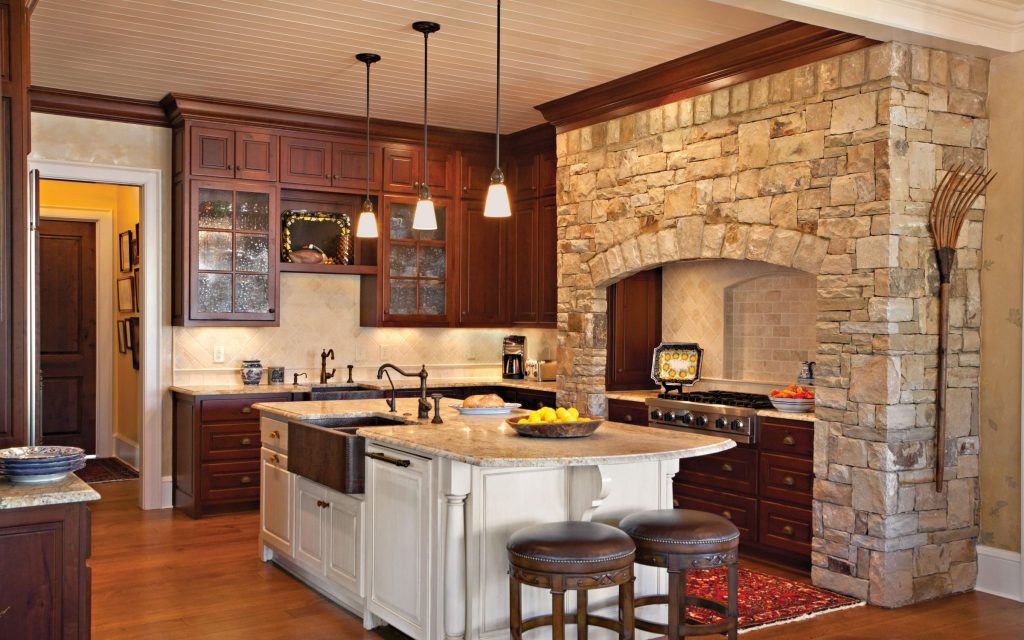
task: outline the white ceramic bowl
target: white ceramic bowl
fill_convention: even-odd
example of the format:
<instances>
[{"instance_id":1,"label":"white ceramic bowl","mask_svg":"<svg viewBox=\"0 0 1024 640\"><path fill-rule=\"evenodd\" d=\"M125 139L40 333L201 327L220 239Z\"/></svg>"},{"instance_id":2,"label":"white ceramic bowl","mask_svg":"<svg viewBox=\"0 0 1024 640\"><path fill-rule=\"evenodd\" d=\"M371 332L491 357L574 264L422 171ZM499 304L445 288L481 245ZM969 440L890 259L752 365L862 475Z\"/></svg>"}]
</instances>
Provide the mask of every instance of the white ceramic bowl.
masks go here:
<instances>
[{"instance_id":1,"label":"white ceramic bowl","mask_svg":"<svg viewBox=\"0 0 1024 640\"><path fill-rule=\"evenodd\" d=\"M791 413L801 413L813 411L815 406L815 398L804 399L798 398L782 398L770 397L771 402L776 409L782 412Z\"/></svg>"}]
</instances>

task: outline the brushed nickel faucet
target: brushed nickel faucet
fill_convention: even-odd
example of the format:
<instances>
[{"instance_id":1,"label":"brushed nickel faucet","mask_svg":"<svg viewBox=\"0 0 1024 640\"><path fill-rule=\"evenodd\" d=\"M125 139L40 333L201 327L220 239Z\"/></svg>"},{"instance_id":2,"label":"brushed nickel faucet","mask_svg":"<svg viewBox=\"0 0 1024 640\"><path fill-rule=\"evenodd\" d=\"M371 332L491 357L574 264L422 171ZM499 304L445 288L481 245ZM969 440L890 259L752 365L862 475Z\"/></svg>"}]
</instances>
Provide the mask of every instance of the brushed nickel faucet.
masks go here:
<instances>
[{"instance_id":1,"label":"brushed nickel faucet","mask_svg":"<svg viewBox=\"0 0 1024 640\"><path fill-rule=\"evenodd\" d=\"M386 373L391 384L391 397L387 402L392 413L396 411L396 390L387 369L392 369L403 376L420 378L420 396L418 400L418 419L425 419L429 417L431 405L427 398L426 390L428 374L424 364L421 366L421 370L415 373L411 373L403 370L395 365L390 363L385 363L380 366L377 373L377 379L381 380Z\"/></svg>"},{"instance_id":2,"label":"brushed nickel faucet","mask_svg":"<svg viewBox=\"0 0 1024 640\"><path fill-rule=\"evenodd\" d=\"M326 364L328 357L333 361L335 356L333 349L327 350L323 350L321 354L322 363L320 377L320 384L326 384L328 380L334 377L336 371L333 367L329 375L326 368Z\"/></svg>"}]
</instances>

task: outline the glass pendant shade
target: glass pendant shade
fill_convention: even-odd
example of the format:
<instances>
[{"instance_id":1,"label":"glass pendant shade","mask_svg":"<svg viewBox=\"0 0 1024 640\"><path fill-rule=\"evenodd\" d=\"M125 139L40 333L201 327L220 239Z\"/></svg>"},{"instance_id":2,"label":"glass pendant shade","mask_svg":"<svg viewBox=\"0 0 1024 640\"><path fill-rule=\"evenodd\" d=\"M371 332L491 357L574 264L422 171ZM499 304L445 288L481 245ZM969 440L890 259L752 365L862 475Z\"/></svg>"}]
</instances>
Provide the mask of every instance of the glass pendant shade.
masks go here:
<instances>
[{"instance_id":1,"label":"glass pendant shade","mask_svg":"<svg viewBox=\"0 0 1024 640\"><path fill-rule=\"evenodd\" d=\"M503 180L493 178L487 192L483 214L484 217L495 218L500 218L511 217L511 206L507 188Z\"/></svg>"},{"instance_id":2,"label":"glass pendant shade","mask_svg":"<svg viewBox=\"0 0 1024 640\"><path fill-rule=\"evenodd\" d=\"M361 212L358 219L356 230L356 237L363 238L378 238L378 233L377 222L372 203L369 199L365 199Z\"/></svg>"},{"instance_id":3,"label":"glass pendant shade","mask_svg":"<svg viewBox=\"0 0 1024 640\"><path fill-rule=\"evenodd\" d=\"M437 219L434 204L431 199L429 190L424 188L420 192L420 196L415 208L413 219L412 228L416 230L437 230Z\"/></svg>"}]
</instances>

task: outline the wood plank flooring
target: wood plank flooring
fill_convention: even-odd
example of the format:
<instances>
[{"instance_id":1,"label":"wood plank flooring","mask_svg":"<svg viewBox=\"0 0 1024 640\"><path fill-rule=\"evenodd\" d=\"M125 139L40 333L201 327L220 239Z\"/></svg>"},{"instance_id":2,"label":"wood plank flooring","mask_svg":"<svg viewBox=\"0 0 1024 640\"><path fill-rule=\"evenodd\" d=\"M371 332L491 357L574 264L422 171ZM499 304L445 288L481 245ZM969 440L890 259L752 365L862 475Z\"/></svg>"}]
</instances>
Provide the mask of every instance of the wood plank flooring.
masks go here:
<instances>
[{"instance_id":1,"label":"wood plank flooring","mask_svg":"<svg viewBox=\"0 0 1024 640\"><path fill-rule=\"evenodd\" d=\"M309 589L283 571L258 559L258 514L252 512L194 520L170 510L143 512L136 507L137 481L94 485L104 498L92 504L93 637L99 640L208 640L317 640L321 639L394 640L404 637L389 628L377 633L363 630L359 619ZM742 635L745 640L793 639L842 640L884 638L888 640L999 639L1024 638L1024 604L984 594L973 593L895 610L887 610L866 606ZM746 563L753 568L790 577L797 575L755 563Z\"/></svg>"}]
</instances>

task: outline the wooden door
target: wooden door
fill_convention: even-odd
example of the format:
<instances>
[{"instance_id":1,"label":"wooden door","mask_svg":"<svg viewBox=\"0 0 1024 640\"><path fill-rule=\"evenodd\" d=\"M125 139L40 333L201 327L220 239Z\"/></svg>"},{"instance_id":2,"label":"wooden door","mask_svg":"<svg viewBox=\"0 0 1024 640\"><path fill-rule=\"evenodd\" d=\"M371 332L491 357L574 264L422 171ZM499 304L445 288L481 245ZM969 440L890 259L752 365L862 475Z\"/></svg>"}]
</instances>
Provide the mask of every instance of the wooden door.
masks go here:
<instances>
[{"instance_id":1,"label":"wooden door","mask_svg":"<svg viewBox=\"0 0 1024 640\"><path fill-rule=\"evenodd\" d=\"M493 157L488 155L467 153L460 156L460 179L462 198L483 201L485 200L490 181L490 176L493 171Z\"/></svg>"},{"instance_id":2,"label":"wooden door","mask_svg":"<svg viewBox=\"0 0 1024 640\"><path fill-rule=\"evenodd\" d=\"M538 189L541 196L554 196L556 192L557 172L557 160L554 153L539 154L537 162L538 178L537 177Z\"/></svg>"},{"instance_id":3,"label":"wooden door","mask_svg":"<svg viewBox=\"0 0 1024 640\"><path fill-rule=\"evenodd\" d=\"M539 255L536 230L539 213L539 205L536 199L515 202L509 230L509 270L508 274L509 290L510 320L514 323L532 324L538 322L536 287L538 266L537 259Z\"/></svg>"},{"instance_id":4,"label":"wooden door","mask_svg":"<svg viewBox=\"0 0 1024 640\"><path fill-rule=\"evenodd\" d=\"M532 154L519 156L514 159L512 166L515 174L513 180L516 198L534 198L538 196L538 173L536 156Z\"/></svg>"},{"instance_id":5,"label":"wooden door","mask_svg":"<svg viewBox=\"0 0 1024 640\"><path fill-rule=\"evenodd\" d=\"M455 175L454 156L446 150L437 150L431 149L428 155L427 169L427 183L430 188L432 197L445 196L451 196L455 190Z\"/></svg>"},{"instance_id":6,"label":"wooden door","mask_svg":"<svg viewBox=\"0 0 1024 640\"><path fill-rule=\"evenodd\" d=\"M364 193L367 188L366 177L369 170L369 189L372 193L380 190L381 182L381 162L380 147L371 143L369 165L367 161L367 152L365 142L359 143L336 143L332 144L332 186Z\"/></svg>"},{"instance_id":7,"label":"wooden door","mask_svg":"<svg viewBox=\"0 0 1024 640\"><path fill-rule=\"evenodd\" d=\"M294 484L295 490L294 506L296 511L294 537L294 558L297 563L315 573L322 575L324 570L325 548L325 526L327 510L326 489L320 485L301 477L296 477Z\"/></svg>"},{"instance_id":8,"label":"wooden door","mask_svg":"<svg viewBox=\"0 0 1024 640\"><path fill-rule=\"evenodd\" d=\"M264 448L261 453L261 476L260 480L261 502L260 511L262 542L289 557L292 558L293 498L293 483L294 475L287 471L287 456Z\"/></svg>"},{"instance_id":9,"label":"wooden door","mask_svg":"<svg viewBox=\"0 0 1024 640\"><path fill-rule=\"evenodd\" d=\"M540 199L537 214L537 251L536 260L537 266L536 303L539 323L555 326L557 319L557 206L554 197Z\"/></svg>"},{"instance_id":10,"label":"wooden door","mask_svg":"<svg viewBox=\"0 0 1024 640\"><path fill-rule=\"evenodd\" d=\"M278 174L278 135L256 132L238 131L235 135L235 177L239 179L270 181L276 181Z\"/></svg>"},{"instance_id":11,"label":"wooden door","mask_svg":"<svg viewBox=\"0 0 1024 640\"><path fill-rule=\"evenodd\" d=\"M383 154L384 161L383 178L383 191L391 193L404 193L417 195L422 172L420 149L409 145L389 145L384 147Z\"/></svg>"},{"instance_id":12,"label":"wooden door","mask_svg":"<svg viewBox=\"0 0 1024 640\"><path fill-rule=\"evenodd\" d=\"M330 142L322 139L281 137L281 151L280 182L319 186L331 186L331 158L332 148Z\"/></svg>"},{"instance_id":13,"label":"wooden door","mask_svg":"<svg viewBox=\"0 0 1024 640\"><path fill-rule=\"evenodd\" d=\"M391 321L402 326L445 326L458 318L453 308L459 300L453 295L452 287L456 281L455 245L453 238L457 236L456 216L449 200L434 197L434 203L438 229L429 232L411 228L417 199L411 197L384 196L382 208L384 242L382 252L383 322Z\"/></svg>"},{"instance_id":14,"label":"wooden door","mask_svg":"<svg viewBox=\"0 0 1024 640\"><path fill-rule=\"evenodd\" d=\"M639 273L608 287L608 357L606 377L606 386L609 390L653 387L650 375L653 350L661 340L662 281L660 268Z\"/></svg>"},{"instance_id":15,"label":"wooden door","mask_svg":"<svg viewBox=\"0 0 1024 640\"><path fill-rule=\"evenodd\" d=\"M328 548L325 568L328 579L355 595L364 596L362 570L362 516L363 502L338 492L327 490L327 502L331 505L327 508Z\"/></svg>"},{"instance_id":16,"label":"wooden door","mask_svg":"<svg viewBox=\"0 0 1024 640\"><path fill-rule=\"evenodd\" d=\"M41 444L81 447L89 453L95 453L96 335L96 260L95 223L44 220L40 224L39 306L41 367L43 391Z\"/></svg>"},{"instance_id":17,"label":"wooden door","mask_svg":"<svg viewBox=\"0 0 1024 640\"><path fill-rule=\"evenodd\" d=\"M191 131L191 171L192 175L229 178L235 177L235 151L234 132L229 129L210 127L192 126Z\"/></svg>"},{"instance_id":18,"label":"wooden door","mask_svg":"<svg viewBox=\"0 0 1024 640\"><path fill-rule=\"evenodd\" d=\"M510 220L498 218L484 218L483 213L483 201L463 200L461 204L461 242L460 263L460 323L464 325L480 324L487 325L502 325L507 320L505 291L507 263L509 259L506 255L507 245L506 236Z\"/></svg>"}]
</instances>

